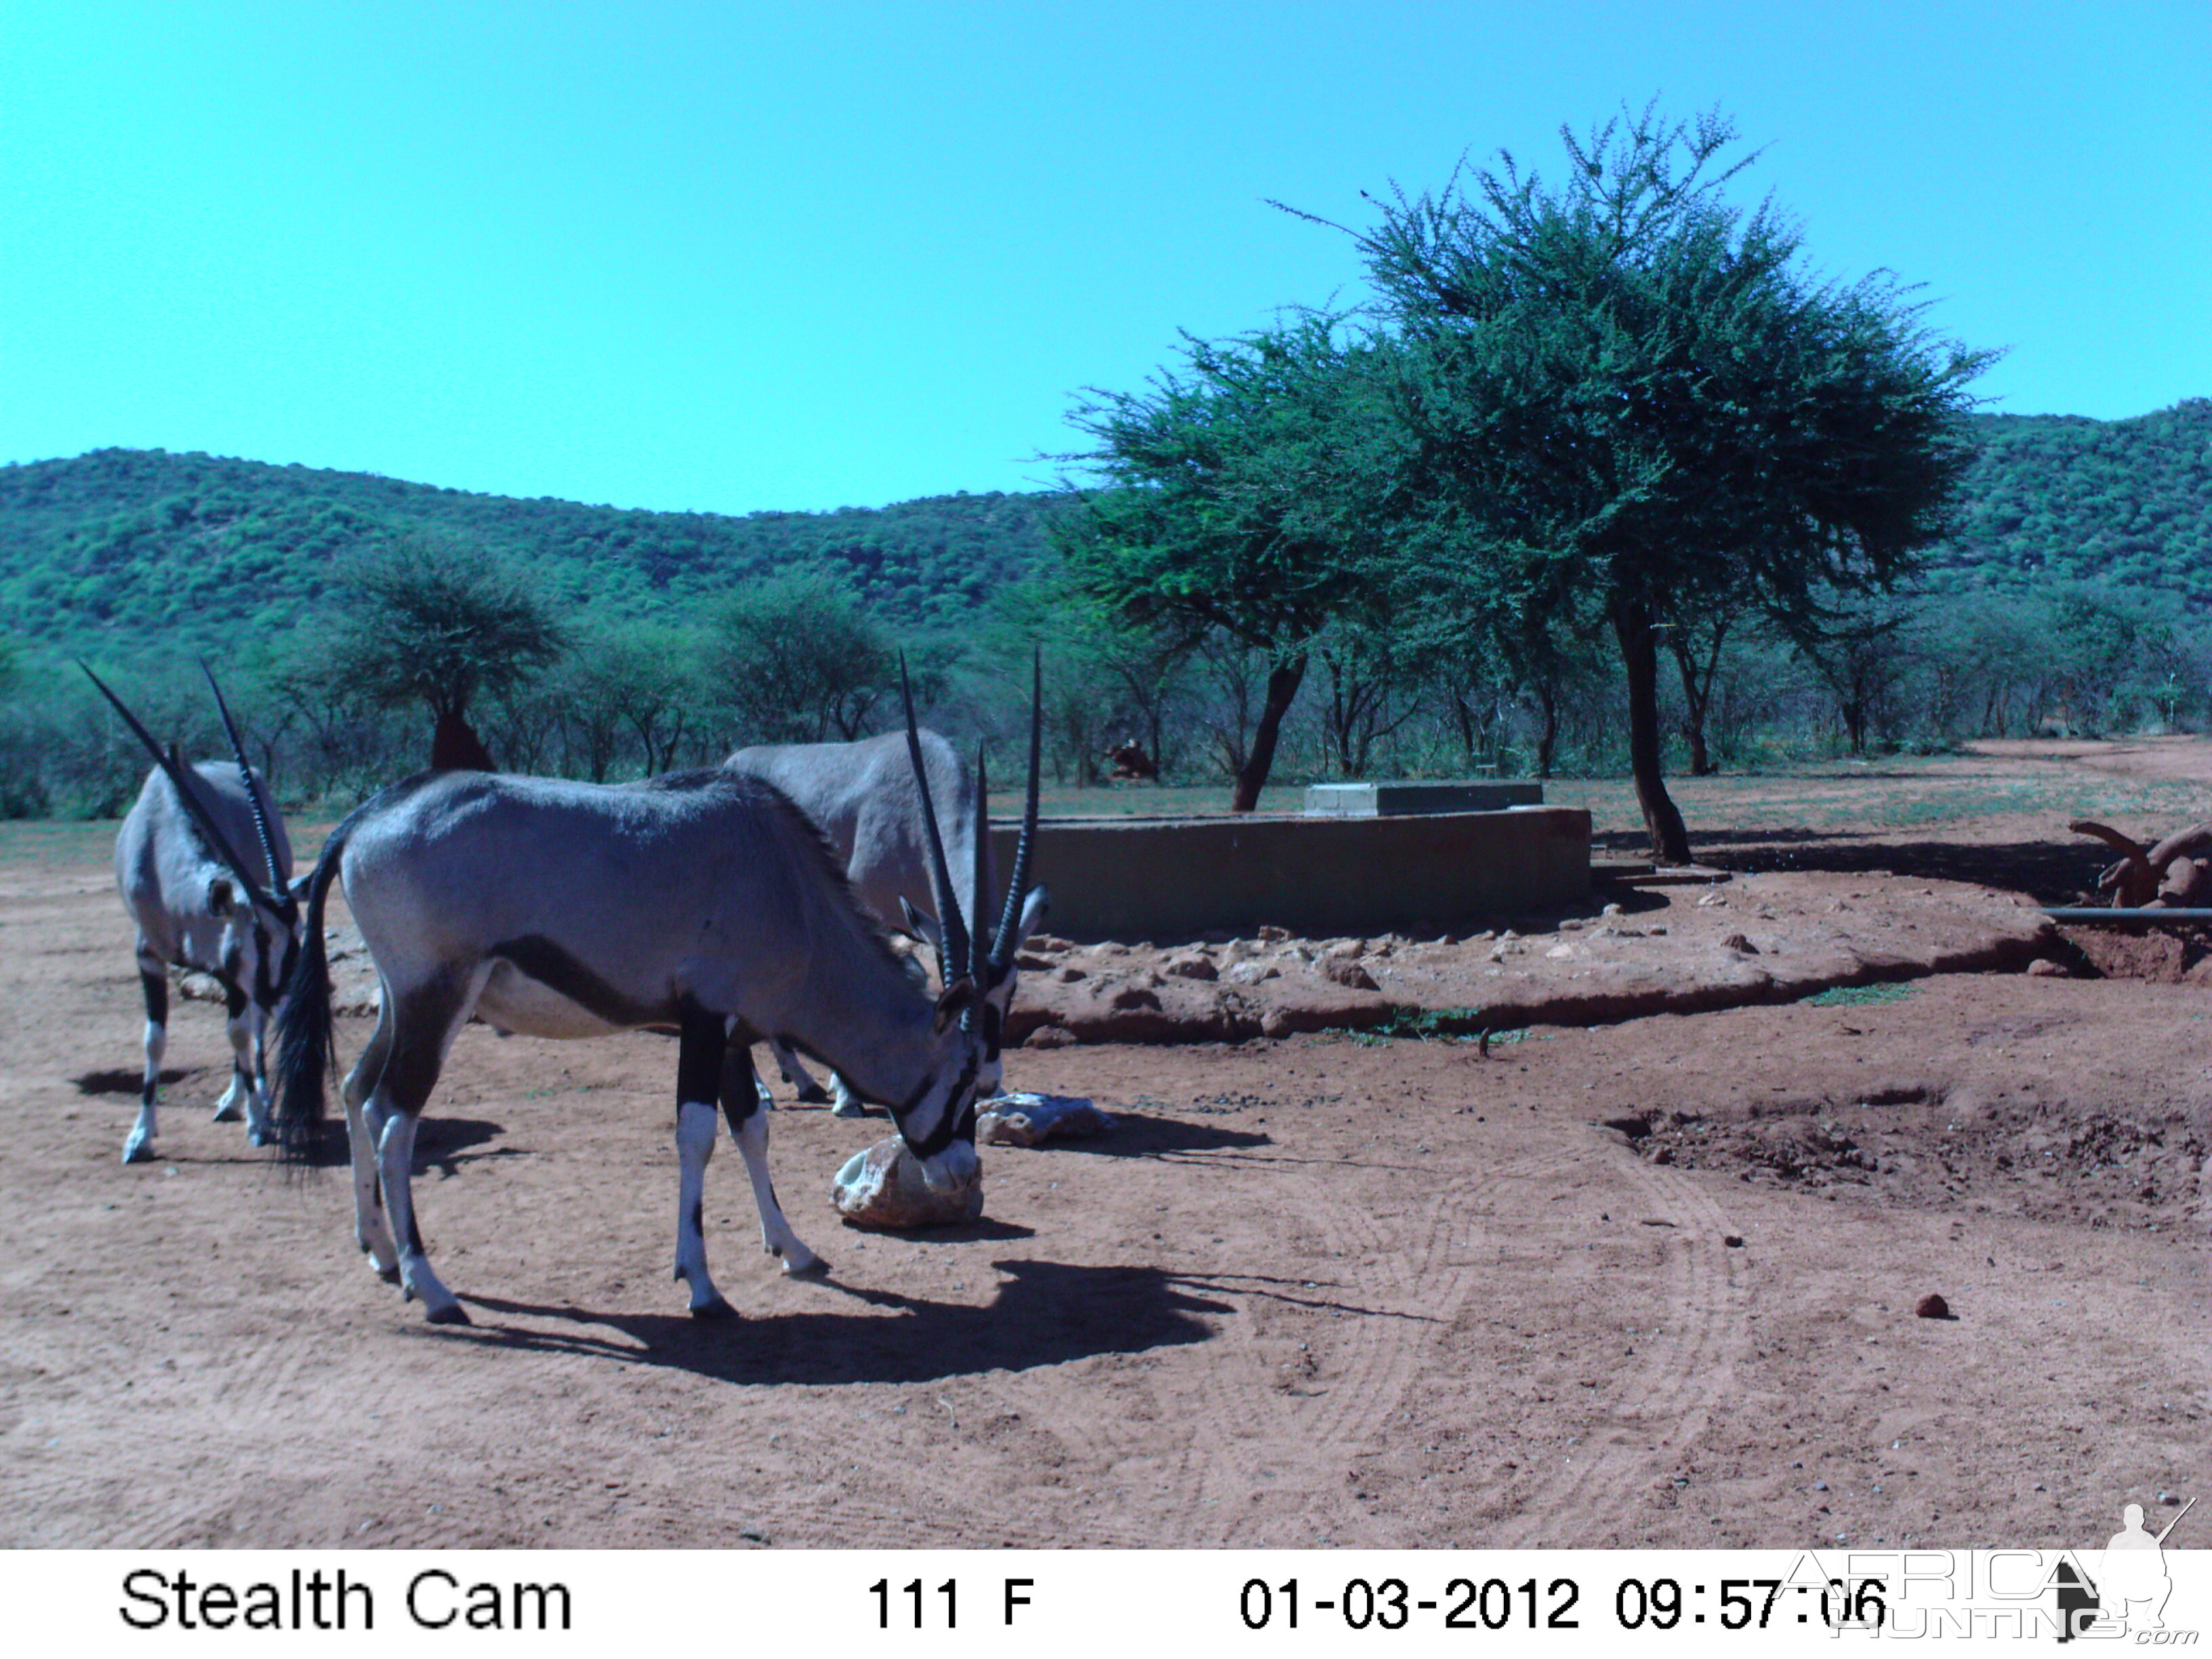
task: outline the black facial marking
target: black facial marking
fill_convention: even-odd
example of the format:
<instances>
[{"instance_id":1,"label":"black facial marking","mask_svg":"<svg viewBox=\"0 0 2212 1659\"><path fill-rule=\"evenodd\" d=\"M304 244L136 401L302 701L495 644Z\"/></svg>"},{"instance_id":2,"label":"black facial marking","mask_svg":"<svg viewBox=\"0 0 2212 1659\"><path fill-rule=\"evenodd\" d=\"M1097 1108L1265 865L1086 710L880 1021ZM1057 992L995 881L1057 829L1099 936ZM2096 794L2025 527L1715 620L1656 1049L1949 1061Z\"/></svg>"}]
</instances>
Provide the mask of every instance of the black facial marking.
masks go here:
<instances>
[{"instance_id":1,"label":"black facial marking","mask_svg":"<svg viewBox=\"0 0 2212 1659\"><path fill-rule=\"evenodd\" d=\"M631 1029L668 1016L667 1009L646 1006L626 997L559 944L542 936L528 935L495 944L486 954L510 963L520 972L611 1024Z\"/></svg>"}]
</instances>

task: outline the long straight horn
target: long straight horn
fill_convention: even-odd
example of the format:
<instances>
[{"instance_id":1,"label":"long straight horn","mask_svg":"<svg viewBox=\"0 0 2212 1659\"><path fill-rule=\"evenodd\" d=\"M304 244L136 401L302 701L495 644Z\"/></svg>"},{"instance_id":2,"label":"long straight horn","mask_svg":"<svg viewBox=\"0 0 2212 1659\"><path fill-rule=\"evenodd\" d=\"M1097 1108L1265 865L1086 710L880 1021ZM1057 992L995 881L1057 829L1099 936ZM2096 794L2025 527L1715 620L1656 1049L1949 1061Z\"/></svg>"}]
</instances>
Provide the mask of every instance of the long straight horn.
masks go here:
<instances>
[{"instance_id":1,"label":"long straight horn","mask_svg":"<svg viewBox=\"0 0 2212 1659\"><path fill-rule=\"evenodd\" d=\"M908 746L920 799L931 857L932 896L937 906L940 938L939 958L940 977L947 988L967 969L970 957L969 936L955 894L939 829L920 742L903 652L900 653L901 682Z\"/></svg>"},{"instance_id":2,"label":"long straight horn","mask_svg":"<svg viewBox=\"0 0 2212 1659\"><path fill-rule=\"evenodd\" d=\"M1033 858L1035 836L1039 814L1042 713L1041 646L1033 658L1033 693L1029 755L1029 774L1024 816L1010 881L991 957L994 967L1002 972L1012 961L1023 941L1016 937Z\"/></svg>"},{"instance_id":3,"label":"long straight horn","mask_svg":"<svg viewBox=\"0 0 2212 1659\"><path fill-rule=\"evenodd\" d=\"M276 915L285 912L263 890L188 783L181 760L173 750L166 754L143 724L113 691L79 659L78 666L114 708L171 781L185 808L241 884L250 902Z\"/></svg>"},{"instance_id":4,"label":"long straight horn","mask_svg":"<svg viewBox=\"0 0 2212 1659\"><path fill-rule=\"evenodd\" d=\"M240 735L210 666L203 658L199 664L212 691L244 783L265 861L271 891L281 890L285 884L276 849L272 830L258 779L249 763Z\"/></svg>"},{"instance_id":5,"label":"long straight horn","mask_svg":"<svg viewBox=\"0 0 2212 1659\"><path fill-rule=\"evenodd\" d=\"M975 810L972 830L974 852L971 914L977 918L979 930L989 908L991 866L988 807L988 787L984 746L979 741L976 769ZM987 983L985 974L989 959L985 939L979 931L972 943L969 971L980 985Z\"/></svg>"}]
</instances>

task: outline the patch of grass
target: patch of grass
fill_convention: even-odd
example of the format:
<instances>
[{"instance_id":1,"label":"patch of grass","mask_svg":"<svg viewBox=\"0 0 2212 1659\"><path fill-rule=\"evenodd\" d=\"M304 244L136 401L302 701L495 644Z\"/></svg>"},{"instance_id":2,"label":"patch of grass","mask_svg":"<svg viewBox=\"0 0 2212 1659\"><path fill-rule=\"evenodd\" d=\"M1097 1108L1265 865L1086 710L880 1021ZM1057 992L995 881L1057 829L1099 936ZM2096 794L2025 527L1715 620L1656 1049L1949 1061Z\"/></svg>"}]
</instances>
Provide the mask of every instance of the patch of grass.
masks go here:
<instances>
[{"instance_id":1,"label":"patch of grass","mask_svg":"<svg viewBox=\"0 0 2212 1659\"><path fill-rule=\"evenodd\" d=\"M1913 995L1916 988L1911 983L1883 983L1853 987L1833 987L1802 1000L1809 1005L1821 1006L1854 1006L1896 1003Z\"/></svg>"},{"instance_id":2,"label":"patch of grass","mask_svg":"<svg viewBox=\"0 0 2212 1659\"><path fill-rule=\"evenodd\" d=\"M1395 1039L1465 1041L1481 1041L1488 1019L1480 1008L1454 1007L1431 1010L1399 1009L1388 1020L1374 1027L1342 1032L1364 1046L1376 1046ZM1525 1029L1488 1033L1490 1044L1516 1042L1529 1036Z\"/></svg>"}]
</instances>

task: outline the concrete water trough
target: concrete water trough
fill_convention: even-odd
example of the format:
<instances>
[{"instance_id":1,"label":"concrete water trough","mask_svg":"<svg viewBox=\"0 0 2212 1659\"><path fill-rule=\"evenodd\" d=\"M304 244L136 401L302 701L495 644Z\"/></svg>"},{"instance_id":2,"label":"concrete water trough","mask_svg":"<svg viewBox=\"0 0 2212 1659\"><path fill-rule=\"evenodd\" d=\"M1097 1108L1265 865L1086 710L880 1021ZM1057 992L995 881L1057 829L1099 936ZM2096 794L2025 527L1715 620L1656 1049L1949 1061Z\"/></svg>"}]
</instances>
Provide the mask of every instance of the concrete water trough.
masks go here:
<instances>
[{"instance_id":1,"label":"concrete water trough","mask_svg":"<svg viewBox=\"0 0 2212 1659\"><path fill-rule=\"evenodd\" d=\"M1268 924L1308 937L1370 934L1482 915L1510 917L1572 905L1590 894L1590 817L1586 809L1517 805L1498 810L1364 816L1261 814L1214 817L1045 819L1040 822L1035 877L1051 889L1048 932L1079 938L1164 941L1221 931L1247 935ZM1018 826L1002 821L993 825L994 860L1002 878L1010 870Z\"/></svg>"}]
</instances>

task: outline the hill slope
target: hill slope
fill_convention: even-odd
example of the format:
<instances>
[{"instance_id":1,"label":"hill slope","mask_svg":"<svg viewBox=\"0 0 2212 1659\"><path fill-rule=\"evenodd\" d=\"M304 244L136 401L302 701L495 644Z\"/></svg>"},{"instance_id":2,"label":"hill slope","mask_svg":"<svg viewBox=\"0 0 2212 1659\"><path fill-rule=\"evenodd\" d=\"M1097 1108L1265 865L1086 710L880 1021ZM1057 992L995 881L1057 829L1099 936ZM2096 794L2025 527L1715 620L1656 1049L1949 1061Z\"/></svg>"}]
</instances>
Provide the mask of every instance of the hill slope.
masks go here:
<instances>
[{"instance_id":1,"label":"hill slope","mask_svg":"<svg viewBox=\"0 0 2212 1659\"><path fill-rule=\"evenodd\" d=\"M2178 592L2197 608L2212 607L2212 399L2197 398L2140 417L2106 422L2072 416L1989 415L1972 417L1980 452L1967 477L1960 534L1932 561L1931 580L1938 590L1958 592L1979 586L2020 587L2052 581L2105 582Z\"/></svg>"},{"instance_id":2,"label":"hill slope","mask_svg":"<svg viewBox=\"0 0 2212 1659\"><path fill-rule=\"evenodd\" d=\"M866 605L888 622L908 625L957 623L997 586L1024 576L1045 554L1045 524L1058 499L1046 495L957 495L870 509L726 515L655 513L471 494L361 474L155 451L113 450L0 469L0 628L40 646L74 650L156 637L200 648L256 628L284 629L323 595L340 555L416 532L453 537L514 559L559 603L619 617L665 614L752 578L817 562L848 577Z\"/></svg>"},{"instance_id":3,"label":"hill slope","mask_svg":"<svg viewBox=\"0 0 2212 1659\"><path fill-rule=\"evenodd\" d=\"M54 650L111 649L142 640L202 650L258 629L283 629L322 597L342 553L421 531L478 543L526 568L557 602L621 617L669 614L754 577L817 562L844 575L883 621L905 628L956 624L999 586L1031 574L1048 556L1047 524L1062 499L1050 495L960 495L836 513L667 514L477 495L368 475L155 451L106 450L70 459L0 467L0 634ZM1951 594L2086 580L2179 592L2197 608L2212 609L2212 399L2194 399L2148 416L2111 422L2068 416L1974 416L1979 453L1968 477L1960 535L1931 560L1931 585Z\"/></svg>"}]
</instances>

